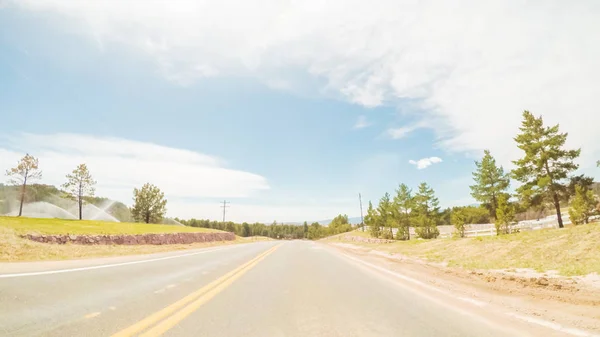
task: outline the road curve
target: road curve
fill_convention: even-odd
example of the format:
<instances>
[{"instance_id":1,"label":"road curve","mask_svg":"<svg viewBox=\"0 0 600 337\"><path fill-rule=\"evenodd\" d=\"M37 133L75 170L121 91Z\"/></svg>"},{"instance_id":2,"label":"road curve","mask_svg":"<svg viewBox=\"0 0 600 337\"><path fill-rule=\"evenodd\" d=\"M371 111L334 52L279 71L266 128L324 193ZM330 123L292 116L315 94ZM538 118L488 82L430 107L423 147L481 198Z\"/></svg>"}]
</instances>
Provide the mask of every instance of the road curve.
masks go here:
<instances>
[{"instance_id":1,"label":"road curve","mask_svg":"<svg viewBox=\"0 0 600 337\"><path fill-rule=\"evenodd\" d=\"M0 274L0 335L13 336L262 336L534 336L541 332L532 327L493 317L473 307L469 310L423 291L418 291L385 274L364 266L320 244L303 241L286 242L262 242L185 252L157 254L151 257L126 257L101 264L92 261L75 265L64 262L67 267L48 270L29 270ZM553 336L552 331L545 331L544 336Z\"/></svg>"}]
</instances>

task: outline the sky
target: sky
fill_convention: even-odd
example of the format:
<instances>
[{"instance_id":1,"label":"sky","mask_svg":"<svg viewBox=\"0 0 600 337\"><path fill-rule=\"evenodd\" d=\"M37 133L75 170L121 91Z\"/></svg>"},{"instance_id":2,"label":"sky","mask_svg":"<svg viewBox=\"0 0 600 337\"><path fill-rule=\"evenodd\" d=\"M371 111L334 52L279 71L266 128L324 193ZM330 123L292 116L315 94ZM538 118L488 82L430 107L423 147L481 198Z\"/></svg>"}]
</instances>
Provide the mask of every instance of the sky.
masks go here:
<instances>
[{"instance_id":1,"label":"sky","mask_svg":"<svg viewBox=\"0 0 600 337\"><path fill-rule=\"evenodd\" d=\"M521 154L514 141L524 109L569 133L567 147L582 148L578 171L600 179L595 163L600 157L600 80L600 1L452 1L348 0L316 1L250 0L196 1L170 0L138 1L0 0L0 171L5 171L27 152L39 158L43 174L42 183L60 185L78 163L86 163L97 182L96 194L132 205L132 189L150 181L165 192L169 217L221 219L220 201L228 200L227 220L277 222L332 219L337 214L360 215L358 193L362 194L364 207L404 182L415 189L422 180L431 184L444 207L475 203L470 194L471 174L484 149L489 149L507 171Z\"/></svg>"}]
</instances>

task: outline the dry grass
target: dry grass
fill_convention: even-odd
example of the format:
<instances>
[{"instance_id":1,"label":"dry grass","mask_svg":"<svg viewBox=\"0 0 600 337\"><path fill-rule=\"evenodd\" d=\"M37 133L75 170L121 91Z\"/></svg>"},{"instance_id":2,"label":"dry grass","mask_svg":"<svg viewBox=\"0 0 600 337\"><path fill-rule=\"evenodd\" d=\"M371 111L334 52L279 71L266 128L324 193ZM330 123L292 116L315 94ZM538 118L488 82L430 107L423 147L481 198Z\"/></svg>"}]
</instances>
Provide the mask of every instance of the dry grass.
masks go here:
<instances>
[{"instance_id":1,"label":"dry grass","mask_svg":"<svg viewBox=\"0 0 600 337\"><path fill-rule=\"evenodd\" d=\"M396 253L426 259L437 262L446 262L451 266L457 266L469 269L490 269L531 268L541 272L552 270L557 270L564 276L579 275L584 275L595 272L600 273L600 222L562 229L548 229L532 231L509 235L456 239L418 240L385 244L374 244L351 242L350 243L368 247L385 252ZM328 241L342 241L343 237L329 239Z\"/></svg>"},{"instance_id":2,"label":"dry grass","mask_svg":"<svg viewBox=\"0 0 600 337\"><path fill-rule=\"evenodd\" d=\"M160 233L206 232L218 232L218 230L183 226L137 223L112 222L88 220L43 219L39 218L13 217L0 216L0 227L12 229L18 234L34 233L45 234L137 234Z\"/></svg>"}]
</instances>

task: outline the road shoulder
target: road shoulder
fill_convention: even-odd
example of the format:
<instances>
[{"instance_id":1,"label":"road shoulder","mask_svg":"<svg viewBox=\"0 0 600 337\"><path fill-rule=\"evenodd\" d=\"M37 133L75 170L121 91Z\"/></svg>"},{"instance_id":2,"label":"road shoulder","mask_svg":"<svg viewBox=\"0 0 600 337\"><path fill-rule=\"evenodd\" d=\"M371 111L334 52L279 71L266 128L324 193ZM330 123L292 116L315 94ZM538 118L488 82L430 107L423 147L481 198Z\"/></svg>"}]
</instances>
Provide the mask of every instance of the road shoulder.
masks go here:
<instances>
[{"instance_id":1,"label":"road shoulder","mask_svg":"<svg viewBox=\"0 0 600 337\"><path fill-rule=\"evenodd\" d=\"M446 292L452 293L455 297L481 304L503 308L508 312L518 315L594 333L600 335L600 289L585 283L570 283L566 280L545 279L549 282L541 281L537 278L527 278L488 271L479 271L448 267L443 264L429 262L396 254L375 250L368 247L344 243L327 242L329 247L355 258L419 281Z\"/></svg>"}]
</instances>

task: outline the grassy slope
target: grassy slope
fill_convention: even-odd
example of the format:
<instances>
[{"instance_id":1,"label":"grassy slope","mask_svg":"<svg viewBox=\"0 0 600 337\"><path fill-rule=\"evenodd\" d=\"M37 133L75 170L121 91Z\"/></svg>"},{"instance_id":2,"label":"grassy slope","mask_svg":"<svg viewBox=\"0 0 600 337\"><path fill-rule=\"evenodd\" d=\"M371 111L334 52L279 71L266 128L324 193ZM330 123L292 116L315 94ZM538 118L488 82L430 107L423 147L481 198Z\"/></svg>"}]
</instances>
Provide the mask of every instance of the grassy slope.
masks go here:
<instances>
[{"instance_id":1,"label":"grassy slope","mask_svg":"<svg viewBox=\"0 0 600 337\"><path fill-rule=\"evenodd\" d=\"M136 234L159 233L205 232L218 232L218 230L182 226L152 224L134 223L112 222L85 220L41 219L37 218L13 217L6 217L0 216L0 227L12 229L18 234L32 233L47 234Z\"/></svg>"},{"instance_id":2,"label":"grassy slope","mask_svg":"<svg viewBox=\"0 0 600 337\"><path fill-rule=\"evenodd\" d=\"M39 243L19 237L14 230L0 226L0 262L34 261L75 259L125 255L144 254L187 249L239 243L248 241L237 239L234 241L230 241L203 243L172 245L139 245L135 246L103 245L94 246L67 244L63 245Z\"/></svg>"},{"instance_id":3,"label":"grassy slope","mask_svg":"<svg viewBox=\"0 0 600 337\"><path fill-rule=\"evenodd\" d=\"M218 232L217 230L167 225L153 225L134 223L120 223L96 221L85 221L53 219L43 219L7 217L0 217L0 261L23 261L56 260L137 254L142 254L185 249L206 247L210 246L258 241L265 238L238 238L234 241L172 245L144 245L134 246L104 245L92 246L68 244L64 245L45 244L35 242L21 238L20 235L27 233L54 234L132 234L155 233L194 232Z\"/></svg>"},{"instance_id":4,"label":"grassy slope","mask_svg":"<svg viewBox=\"0 0 600 337\"><path fill-rule=\"evenodd\" d=\"M447 262L452 266L458 266L470 269L495 269L530 268L540 271L558 270L562 275L584 275L595 272L600 273L600 222L563 229L548 229L526 232L510 235L457 239L415 240L385 244L352 243L391 253L395 253L422 258L438 262ZM327 241L343 241L343 236L327 239Z\"/></svg>"}]
</instances>

